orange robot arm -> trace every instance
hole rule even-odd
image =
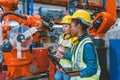
[[[19,0],[0,0],[0,5],[4,7],[4,12],[11,11],[17,10],[16,9],[19,2]]]
[[[3,24],[5,25],[2,25],[2,29],[3,31],[2,36],[3,34],[3,40],[7,38],[5,37],[7,37],[9,33],[8,33],[10,29],[8,25],[9,21],[14,20],[18,22],[18,23],[22,25],[26,25],[30,27],[37,27],[41,29],[39,30],[43,30],[42,25],[40,18],[40,16],[36,14],[32,15],[34,16],[22,15],[12,12],[5,12],[7,13],[3,13],[1,16],[0,21],[1,23],[4,19],[4,23]],[[34,34],[33,42],[35,42],[39,40],[38,37],[35,36],[39,36],[39,34],[37,31],[36,34]]]
[[[89,29],[89,34],[93,37],[103,37],[105,34],[115,22],[116,20],[116,7],[115,3],[116,5],[116,0],[106,0],[106,12],[100,12],[95,18],[92,24],[93,24],[93,27]]]

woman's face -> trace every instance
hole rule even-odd
[[[78,31],[78,29],[74,22],[71,22],[71,28],[70,32],[72,36],[76,36]]]
[[[70,32],[70,25],[68,24],[63,24],[63,29],[62,27],[64,34],[69,34]]]

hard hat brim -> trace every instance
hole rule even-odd
[[[72,20],[80,19],[79,20],[83,23],[81,24],[85,24],[84,25],[89,27],[90,25],[91,24],[85,21],[81,18],[72,18]]]

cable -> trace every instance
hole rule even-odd
[[[23,16],[17,13],[13,12],[6,12],[2,14],[0,18],[0,22],[2,22],[2,21],[4,17],[4,16],[9,15],[14,15],[21,18],[26,20],[28,18],[25,16]]]
[[[1,10],[3,11],[4,10],[2,6],[0,6]]]

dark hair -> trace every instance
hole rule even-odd
[[[87,32],[87,28],[90,26],[84,24],[82,21],[84,19],[80,18],[75,18],[77,19],[72,19],[72,22],[76,23],[75,24],[76,27],[79,23],[82,27],[82,30],[86,32]]]

